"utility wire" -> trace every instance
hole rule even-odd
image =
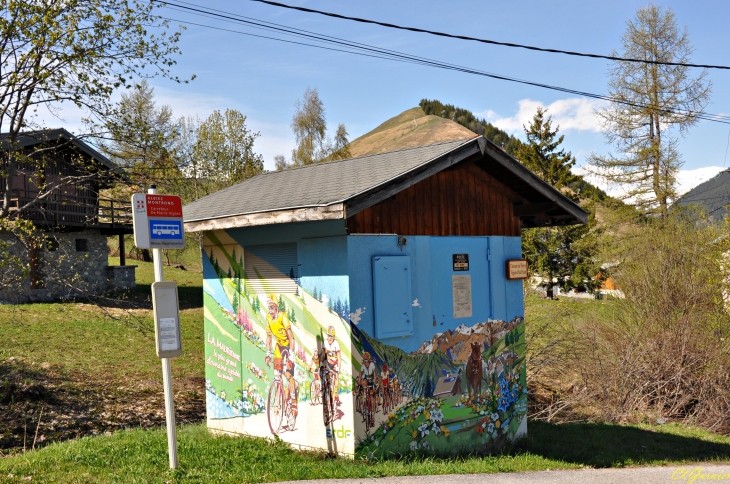
[[[395,29],[403,30],[462,40],[466,40],[495,45],[519,48],[536,51],[562,54],[576,56],[604,59],[616,61],[675,66],[730,70],[730,66],[697,64],[638,59],[577,52],[504,42],[447,33],[412,27],[408,27],[374,20],[348,16],[334,13],[280,3],[268,0],[249,0],[278,7],[316,14],[368,24],[373,24]]]
[[[270,30],[289,35],[294,35],[308,39],[366,52],[354,52],[329,46],[317,45],[277,38],[269,37],[176,19],[170,20],[213,29],[284,42],[347,53],[422,65],[461,72],[528,85],[620,104],[640,108],[647,106],[644,104],[615,99],[606,95],[602,95],[501,75],[412,55],[333,37],[319,34],[312,32],[240,16],[228,12],[224,13],[210,9],[197,8],[165,1],[159,3],[163,6],[180,11],[190,11],[210,17]],[[662,113],[671,114],[691,115],[699,119],[726,124],[730,124],[730,116],[716,115],[705,113],[696,113],[666,109],[659,109]]]

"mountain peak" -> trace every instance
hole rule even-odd
[[[451,120],[434,115],[426,115],[422,108],[416,107],[407,110],[381,124],[371,131],[352,141],[349,146],[351,157],[357,157],[440,142],[476,137],[477,135],[463,126]]]

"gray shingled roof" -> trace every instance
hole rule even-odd
[[[439,157],[457,148],[471,140],[467,138],[360,157],[323,163],[276,172],[268,172],[214,193],[187,205],[183,208],[184,220],[188,222],[240,215],[310,207],[325,206],[336,203],[340,203]]]

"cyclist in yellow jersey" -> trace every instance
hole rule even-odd
[[[268,367],[271,363],[272,359],[272,348],[275,373],[285,371],[288,382],[286,398],[290,399],[292,411],[296,416],[298,409],[298,386],[294,379],[294,364],[292,355],[294,339],[290,322],[285,312],[280,312],[278,308],[278,304],[276,296],[272,294],[268,298],[267,333],[267,354],[265,360]]]

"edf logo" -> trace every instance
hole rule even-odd
[[[329,428],[326,429],[326,433],[327,439],[340,438],[346,438],[351,436],[351,430],[346,430],[343,425],[340,430],[333,430]]]

